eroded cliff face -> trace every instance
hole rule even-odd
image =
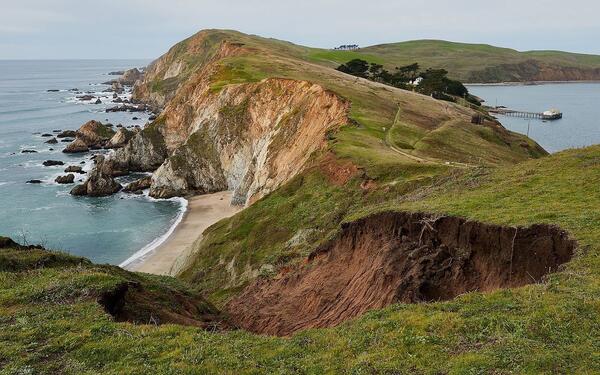
[[[165,54],[150,64],[147,68],[143,80],[136,84],[133,91],[133,99],[147,104],[157,110],[164,108],[175,96],[179,87],[188,84],[188,80],[193,76],[205,78],[214,67],[214,63],[228,57],[239,55],[248,51],[243,44],[226,41],[226,35],[212,31],[202,31],[197,34],[179,43],[173,47]],[[197,74],[199,70],[205,70],[201,74]]]
[[[229,190],[234,191],[232,203],[239,205],[249,204],[267,194],[303,170],[312,155],[326,146],[327,134],[348,122],[349,103],[335,94],[312,82],[273,78],[254,83],[228,85],[218,91],[211,88],[211,77],[219,68],[209,64],[179,89],[176,97],[172,99],[155,122],[138,134],[123,148],[116,151],[110,162],[114,171],[154,171],[149,195],[158,198],[165,198]],[[224,42],[219,50],[231,53],[230,47]]]
[[[416,303],[448,300],[465,293],[476,291],[484,292],[536,283],[571,259],[577,245],[563,230],[553,226],[507,227],[470,221],[457,217],[439,217],[422,213],[386,212],[345,224],[338,236],[311,254],[304,264],[291,268],[283,268],[275,278],[262,277],[249,284],[242,293],[231,300],[226,307],[227,313],[233,323],[252,332],[285,336],[309,328],[334,326],[374,309],[379,309],[394,303]]]
[[[530,60],[515,64],[504,64],[488,68],[472,73],[468,80],[471,82],[512,82],[575,81],[591,81],[600,80],[600,69],[569,67],[541,63],[535,60]]]
[[[211,93],[208,85],[200,95],[193,94],[190,101],[170,106],[165,111],[161,128],[170,156],[155,173],[152,180],[151,196],[164,198],[194,192],[205,193],[223,190],[234,190],[233,203],[238,204],[250,203],[271,191],[301,171],[313,153],[325,147],[327,133],[347,123],[348,103],[320,86],[308,82],[283,79],[268,79],[258,83],[227,86],[218,93]]]

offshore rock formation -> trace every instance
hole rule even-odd
[[[92,149],[98,149],[106,147],[111,139],[116,133],[108,126],[94,120],[91,120],[84,124],[75,132],[77,138],[62,151],[65,153],[75,153],[86,152]]]
[[[150,188],[151,184],[151,176],[147,176],[132,182],[127,185],[123,190],[124,192],[128,192],[135,193],[142,191],[142,190]]]
[[[85,195],[93,197],[98,197],[110,195],[120,191],[122,187],[119,183],[115,181],[110,172],[107,172],[108,167],[105,163],[105,158],[101,155],[97,155],[95,158],[96,166],[90,173],[88,179],[81,185],[77,185],[71,190],[70,194],[78,196],[83,196]]]

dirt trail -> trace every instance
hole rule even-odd
[[[369,310],[376,309],[398,302],[413,303],[452,299],[461,294],[473,291],[489,291],[500,288],[516,287],[541,281],[544,275],[557,270],[560,265],[570,260],[576,245],[563,231],[556,227],[545,225],[536,225],[525,228],[506,227],[475,222],[456,217],[434,217],[428,214],[391,212],[379,214],[345,225],[338,237],[311,254],[305,265],[281,273],[273,278],[262,278],[250,285],[227,305],[227,312],[234,324],[253,332],[285,336],[306,328],[334,326],[346,320],[359,316]]]
[[[388,147],[393,151],[405,157],[418,162],[418,163],[442,165],[451,167],[460,168],[469,168],[474,166],[469,164],[458,162],[449,161],[445,161],[429,158],[425,158],[414,155],[404,151],[393,145],[393,143],[390,138],[392,129],[399,124],[399,117],[401,112],[401,108],[399,107],[394,119],[392,126],[386,131],[385,138],[385,142]],[[447,112],[449,110],[445,107]]]

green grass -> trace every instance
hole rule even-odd
[[[501,48],[483,44],[471,44],[434,40],[418,40],[412,41],[379,45],[362,48],[359,53],[363,53],[367,56],[379,58],[389,68],[405,65],[417,62],[424,68],[444,68],[450,72],[450,76],[464,82],[526,81],[536,79],[537,69],[529,70],[525,67],[533,62],[539,65],[554,67],[567,67],[590,71],[600,67],[600,56],[579,54],[556,51],[535,51],[521,52],[507,48]]]
[[[451,173],[403,194],[393,194],[384,202],[367,206],[354,218],[382,210],[424,210],[464,216],[479,220],[510,225],[523,225],[537,222],[556,223],[568,230],[580,243],[579,253],[563,271],[548,277],[545,283],[490,293],[470,293],[448,302],[410,305],[398,304],[365,314],[336,328],[307,330],[287,339],[259,336],[239,331],[212,333],[190,327],[167,325],[157,327],[113,322],[92,297],[98,292],[111,287],[124,278],[142,277],[102,266],[64,264],[34,269],[29,266],[0,271],[0,362],[4,373],[32,372],[55,373],[203,373],[210,372],[241,373],[415,373],[419,374],[510,373],[596,373],[600,371],[600,193],[597,188],[600,181],[600,146],[594,146],[498,169]],[[300,181],[295,181],[257,204],[257,210],[286,210],[312,199],[300,200],[286,194],[299,189]],[[263,223],[242,223],[241,217],[215,225],[211,235],[238,227],[250,250],[259,233],[267,228]],[[168,278],[151,278],[156,289],[187,288]],[[332,187],[320,186],[316,179],[306,182],[308,190],[342,194]],[[12,258],[16,252],[2,250],[4,259]],[[316,213],[307,207],[302,210],[307,218]],[[332,204],[330,199],[320,203]]]
[[[323,63],[334,63],[340,65],[354,59],[361,59],[366,61],[370,63],[383,64],[387,62],[384,58],[363,53],[355,51],[329,50],[315,50],[308,55],[308,59],[311,61]]]

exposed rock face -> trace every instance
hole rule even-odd
[[[105,161],[104,156],[99,155],[95,158],[96,164],[96,168],[90,172],[88,179],[81,185],[76,186],[71,192],[72,195],[86,195],[96,197],[111,195],[121,190],[122,186],[117,182],[114,179],[110,174],[105,173],[104,165]]]
[[[47,160],[43,162],[43,165],[48,167],[49,166],[57,166],[64,165],[64,162],[60,161],[52,160]]]
[[[68,145],[63,150],[64,153],[81,153],[88,152],[89,148],[87,144],[81,139],[75,139],[73,142]]]
[[[96,146],[101,147],[114,135],[114,131],[108,127],[97,121],[91,120],[86,123],[80,127],[77,131],[77,138],[81,139],[89,146]]]
[[[247,51],[243,44],[227,41],[227,35],[206,31],[201,31],[189,39],[173,47],[164,55],[150,64],[145,71],[144,79],[134,86],[133,98],[144,102],[156,109],[162,109],[175,95],[178,88],[185,83],[190,76],[198,67],[204,65],[208,68],[199,75],[209,73],[212,63],[228,57],[236,56]],[[218,48],[211,48],[212,45],[218,45]]]
[[[73,153],[86,152],[90,149],[99,149],[107,146],[110,140],[116,133],[108,126],[92,119],[80,127],[75,133],[76,139],[65,148],[62,152],[69,153]]]
[[[70,184],[74,182],[74,175],[72,174],[67,174],[69,175],[59,176],[54,180],[59,184]]]
[[[216,94],[211,94],[206,86],[196,87],[201,93],[191,93],[191,98],[182,105],[170,105],[164,111],[160,129],[170,156],[154,174],[150,194],[155,197],[163,198],[192,193],[208,193],[227,189],[234,191],[233,203],[243,205],[260,198],[297,174],[303,169],[312,153],[326,146],[326,133],[347,122],[348,103],[320,86],[308,82],[283,79],[269,79],[258,83],[228,86]]]
[[[124,128],[119,128],[115,134],[108,142],[106,146],[108,148],[120,148],[125,146],[133,136],[134,134],[133,132]]]
[[[70,194],[76,196],[83,196],[87,195],[87,185],[85,184],[79,184],[81,185],[77,185],[71,189]]]
[[[531,60],[516,64],[503,64],[493,67],[489,67],[477,72],[472,72],[469,82],[521,82],[544,81],[593,81],[600,80],[600,68],[594,69],[588,69],[576,67],[569,67],[554,65],[544,64],[534,60]]]
[[[67,130],[63,131],[57,135],[57,138],[73,138],[77,136],[77,132],[72,130]]]
[[[278,277],[257,279],[227,305],[227,309],[233,323],[251,331],[265,334],[288,335],[306,328],[334,326],[344,321],[358,316],[371,309],[378,309],[397,302],[412,303],[446,300],[471,291],[489,291],[500,288],[515,287],[538,282],[546,275],[571,259],[576,245],[563,230],[549,225],[535,225],[525,228],[505,227],[470,221],[455,217],[437,218],[427,214],[390,212],[376,215],[344,225],[340,234],[329,243],[312,253],[307,260],[307,264],[283,271]]]
[[[78,166],[69,166],[63,171],[66,173],[77,173],[82,174],[84,173],[82,167]]]
[[[123,85],[128,86],[132,86],[138,81],[143,79],[144,74],[137,69],[138,68],[134,68],[124,72],[124,74],[119,78],[118,82]]]
[[[58,142],[58,140],[57,139],[53,137],[54,138],[52,138],[49,140],[44,143],[51,144],[57,144]]]
[[[151,182],[151,176],[147,176],[132,182],[126,186],[123,190],[123,191],[128,192],[136,192],[150,188]]]
[[[108,162],[112,164],[114,169],[118,169],[137,172],[150,172],[155,170],[164,162],[168,155],[163,136],[154,126],[150,126],[135,134],[127,144],[122,148],[118,149]]]

